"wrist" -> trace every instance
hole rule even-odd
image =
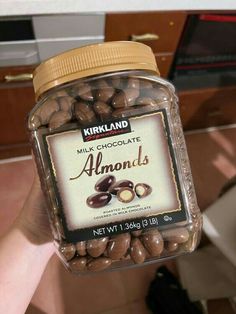
[[[0,287],[2,303],[0,300],[0,313],[25,313],[27,307],[39,282],[42,275],[48,263],[54,252],[54,248],[52,242],[40,244],[36,244],[29,240],[29,236],[25,234],[25,229],[23,232],[21,225],[16,222],[14,222],[8,231],[0,240]]]
[[[44,230],[41,225],[37,225],[37,221],[32,220],[25,212],[24,209],[21,214],[18,216],[13,224],[12,228],[18,229],[25,237],[27,240],[33,244],[38,245],[49,243],[52,244],[52,235],[50,231],[49,224],[49,222],[47,225]]]
[[[46,264],[54,253],[55,251],[53,242],[49,242],[39,243],[36,241],[32,241],[34,239],[27,229],[25,229],[19,221],[15,221],[10,228],[6,234],[2,239],[6,241],[11,246],[16,248],[14,250],[16,254],[18,250],[22,253],[24,257],[27,261],[34,260],[39,260],[46,265]]]

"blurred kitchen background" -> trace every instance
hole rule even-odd
[[[26,125],[27,114],[34,105],[34,93],[32,83],[32,72],[39,63],[52,56],[66,50],[90,44],[108,41],[125,40],[145,43],[153,49],[162,77],[169,79],[176,87],[179,98],[181,116],[187,144],[199,205],[207,222],[204,228],[205,234],[198,251],[190,256],[165,263],[169,270],[177,276],[193,301],[200,301],[207,306],[209,314],[235,314],[234,301],[236,294],[236,233],[230,230],[236,227],[235,193],[227,192],[218,200],[219,192],[236,174],[236,10],[183,10],[153,11],[126,12],[94,13],[26,14],[22,14],[23,9],[21,5],[18,15],[0,14],[0,204],[0,234],[8,228],[20,210],[32,182],[33,171]],[[46,270],[39,286],[27,311],[28,314],[80,314],[129,314],[144,314],[151,313],[145,301],[150,283],[153,279],[159,264],[153,264],[146,267],[78,278],[66,272],[57,257],[53,257]]]

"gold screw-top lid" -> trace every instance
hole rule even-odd
[[[33,83],[36,96],[36,100],[43,93],[56,86],[81,78],[99,74],[125,70],[149,70],[159,74],[154,55],[150,47],[140,43],[134,42],[125,42],[110,42],[86,46],[68,51],[51,58],[42,63],[35,69],[33,77]]]

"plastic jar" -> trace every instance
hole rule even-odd
[[[75,49],[56,56],[39,65],[35,71],[33,80],[37,103],[29,115],[28,128],[42,186],[48,205],[48,212],[58,255],[69,270],[79,274],[96,271],[108,270],[154,262],[193,251],[198,243],[202,221],[196,199],[178,108],[174,87],[168,82],[160,77],[153,53],[149,47],[143,44],[128,42],[111,42]]]

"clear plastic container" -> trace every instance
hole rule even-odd
[[[34,75],[34,85],[37,98],[37,103],[29,115],[28,128],[42,186],[48,205],[48,211],[54,239],[58,254],[67,268],[74,273],[82,274],[98,271],[108,270],[160,261],[194,251],[199,240],[202,222],[196,199],[178,108],[178,102],[173,85],[160,77],[152,50],[143,44],[127,42],[113,42],[83,47],[69,51],[48,60],[37,68]]]

